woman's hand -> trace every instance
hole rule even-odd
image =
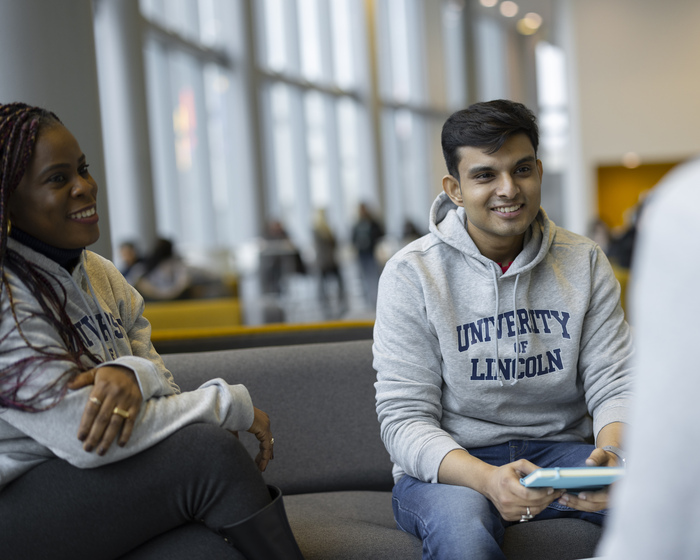
[[[135,420],[140,410],[143,398],[135,375],[132,370],[122,366],[105,366],[81,373],[68,384],[69,390],[76,390],[90,385],[94,386],[90,394],[82,416],[77,435],[78,439],[84,442],[83,449],[89,453],[96,448],[99,455],[104,455],[118,435],[118,445],[123,446],[127,443],[133,430]]]
[[[252,425],[247,431],[255,435],[259,442],[259,451],[255,459],[255,461],[260,471],[265,471],[270,460],[274,459],[273,446],[274,440],[270,428],[270,421],[268,415],[263,411],[254,407],[254,419]]]

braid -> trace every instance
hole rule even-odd
[[[34,149],[38,132],[41,125],[61,122],[55,114],[42,108],[33,107],[23,103],[0,104],[0,275],[4,269],[4,264],[7,241],[7,234],[9,219],[8,202],[11,195],[17,188],[29,165]]]
[[[32,349],[32,355],[18,359],[0,370],[0,407],[9,407],[30,411],[42,410],[56,404],[65,394],[67,381],[80,371],[85,371],[102,361],[89,351],[66,311],[67,295],[62,285],[52,273],[28,261],[18,253],[7,248],[10,198],[19,185],[30,163],[40,129],[44,126],[62,123],[55,114],[44,109],[20,103],[0,105],[0,298],[8,297],[12,318],[2,316],[0,320],[13,320],[15,325],[0,338],[0,356],[6,356],[23,348],[7,348],[8,337],[15,332],[19,333],[27,348]],[[71,364],[64,374],[29,398],[19,398],[18,392],[28,384],[33,374],[40,374],[43,366],[54,361],[63,361]],[[7,267],[35,298],[41,308],[41,312],[18,318],[9,279],[6,274]],[[24,333],[23,327],[26,322],[37,317],[58,333],[62,345],[40,346],[31,343]],[[51,400],[49,406],[39,406],[48,396]],[[85,365],[83,358],[92,364]]]

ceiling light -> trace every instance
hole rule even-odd
[[[508,17],[513,17],[517,14],[519,9],[518,5],[514,1],[506,0],[500,4],[500,11],[503,16]]]

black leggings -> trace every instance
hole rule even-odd
[[[52,459],[32,469],[0,491],[0,556],[19,560],[41,558],[106,560],[120,558],[132,560],[150,558],[186,559],[199,558],[243,558],[214,532],[218,528],[243,520],[270,503],[270,497],[262,476],[244,447],[232,434],[221,428],[204,424],[195,424],[182,429],[157,445],[131,458],[96,469],[79,469],[60,459]]]

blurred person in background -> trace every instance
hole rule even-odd
[[[336,256],[337,241],[328,223],[324,209],[317,209],[315,213],[313,228],[315,255],[315,263],[319,276],[319,295],[326,318],[342,314],[346,306],[344,284]],[[333,312],[331,308],[332,299],[330,295],[329,282],[335,282],[338,307],[338,312]]]
[[[383,237],[384,233],[382,226],[374,217],[365,203],[360,203],[358,211],[358,219],[353,228],[352,235],[353,244],[357,252],[361,271],[365,298],[368,305],[373,308],[376,306],[377,288],[379,277],[379,267],[375,255],[375,250],[379,241]]]

